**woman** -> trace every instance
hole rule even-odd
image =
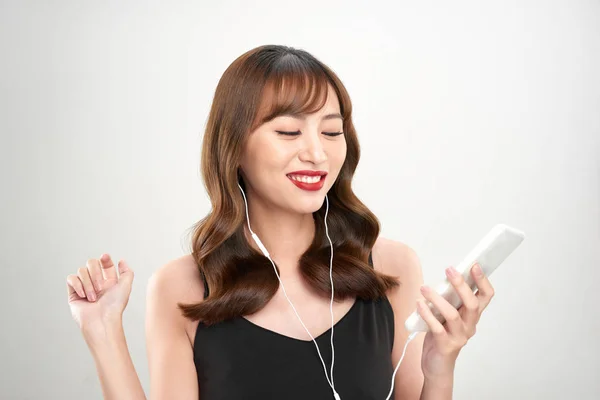
[[[452,267],[446,272],[465,303],[458,311],[422,283],[421,267],[413,250],[406,245],[379,237],[379,221],[353,194],[350,183],[359,159],[359,147],[353,123],[350,98],[340,80],[331,70],[305,51],[279,46],[261,46],[237,58],[225,72],[217,87],[203,141],[202,173],[212,204],[211,213],[196,226],[192,253],[168,263],[153,275],[148,285],[146,327],[151,399],[332,399],[387,399],[393,382],[393,399],[451,399],[456,358],[475,330],[477,321],[494,294],[489,282],[475,265],[472,272],[480,291],[475,295]],[[106,253],[67,278],[70,308],[94,357],[105,399],[145,399],[145,395],[129,355],[121,321],[133,280],[133,272],[124,260],[115,265]],[[403,323],[416,306],[431,330],[415,338],[402,354],[409,335]],[[429,300],[447,319],[442,326],[422,300]],[[402,357],[402,362],[394,376],[394,369]]]

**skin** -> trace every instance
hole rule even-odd
[[[279,267],[285,287],[300,316],[312,316],[302,320],[314,337],[330,329],[329,299],[318,296],[301,280],[296,268],[298,259],[309,245],[314,234],[313,212],[320,208],[328,191],[337,177],[346,155],[346,143],[343,135],[329,136],[323,132],[342,132],[342,119],[330,116],[340,113],[337,97],[330,87],[327,103],[321,110],[302,119],[286,116],[281,116],[261,126],[250,134],[240,166],[245,183],[251,224]],[[462,298],[464,304],[458,311],[423,283],[421,267],[416,253],[405,244],[379,237],[373,249],[373,262],[376,270],[399,278],[403,284],[387,293],[394,312],[396,325],[392,363],[397,364],[409,334],[404,328],[404,320],[417,308],[430,327],[429,333],[418,335],[409,345],[395,380],[396,399],[444,400],[452,398],[455,363],[461,349],[474,334],[477,322],[494,294],[491,283],[474,268],[472,272],[479,289],[474,295],[460,275],[454,277],[452,267],[447,270],[448,277]],[[116,266],[109,255],[105,254],[98,259],[91,259],[74,274],[67,277],[68,300],[73,315],[93,356],[105,399],[146,399],[145,395],[130,357],[122,323],[122,316],[130,295],[134,273],[124,260]],[[193,358],[193,343],[197,323],[183,318],[176,303],[197,303],[203,300],[203,285],[192,256],[186,255],[170,262],[155,272],[149,282],[147,292],[146,336],[150,375],[150,399],[198,399],[198,384]],[[280,288],[273,299],[259,312],[244,317],[254,323],[286,336],[302,340],[311,340],[300,323],[289,323],[297,318]],[[324,187],[316,192],[303,191],[290,182],[287,174],[298,170],[319,170],[328,172]],[[341,319],[354,303],[353,299],[333,304],[334,321]],[[427,307],[420,306],[423,300],[431,301],[448,321],[442,325],[437,321]],[[276,131],[301,131],[299,136],[285,136]]]

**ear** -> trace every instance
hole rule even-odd
[[[237,172],[237,179],[240,186],[245,189],[244,179],[244,175],[241,167],[239,166],[238,165]]]

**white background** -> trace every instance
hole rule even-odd
[[[284,44],[307,50],[337,71],[352,96],[362,155],[354,183],[357,194],[381,219],[384,236],[408,243],[420,254],[427,283],[437,282],[446,266],[457,263],[495,223],[502,222],[524,230],[528,238],[491,278],[498,293],[479,324],[478,333],[461,352],[456,373],[455,399],[600,399],[599,301],[600,224],[600,3],[596,1],[427,1],[423,2],[307,1],[247,1],[100,1],[1,1],[0,9],[0,174],[1,182],[0,399],[101,399],[101,393],[92,358],[67,308],[65,277],[104,251],[128,260],[137,273],[133,291],[124,319],[132,358],[146,390],[149,384],[143,324],[147,278],[161,265],[189,251],[189,228],[209,211],[209,203],[199,177],[199,155],[202,135],[216,83],[227,66],[242,53],[261,44]]]

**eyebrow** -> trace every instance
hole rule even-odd
[[[296,119],[305,120],[306,120],[306,115],[304,114],[300,114],[284,113],[286,114],[281,114],[278,116],[283,117],[291,117]],[[326,120],[339,119],[343,120],[342,114],[338,113],[331,113],[322,117],[322,120]]]

